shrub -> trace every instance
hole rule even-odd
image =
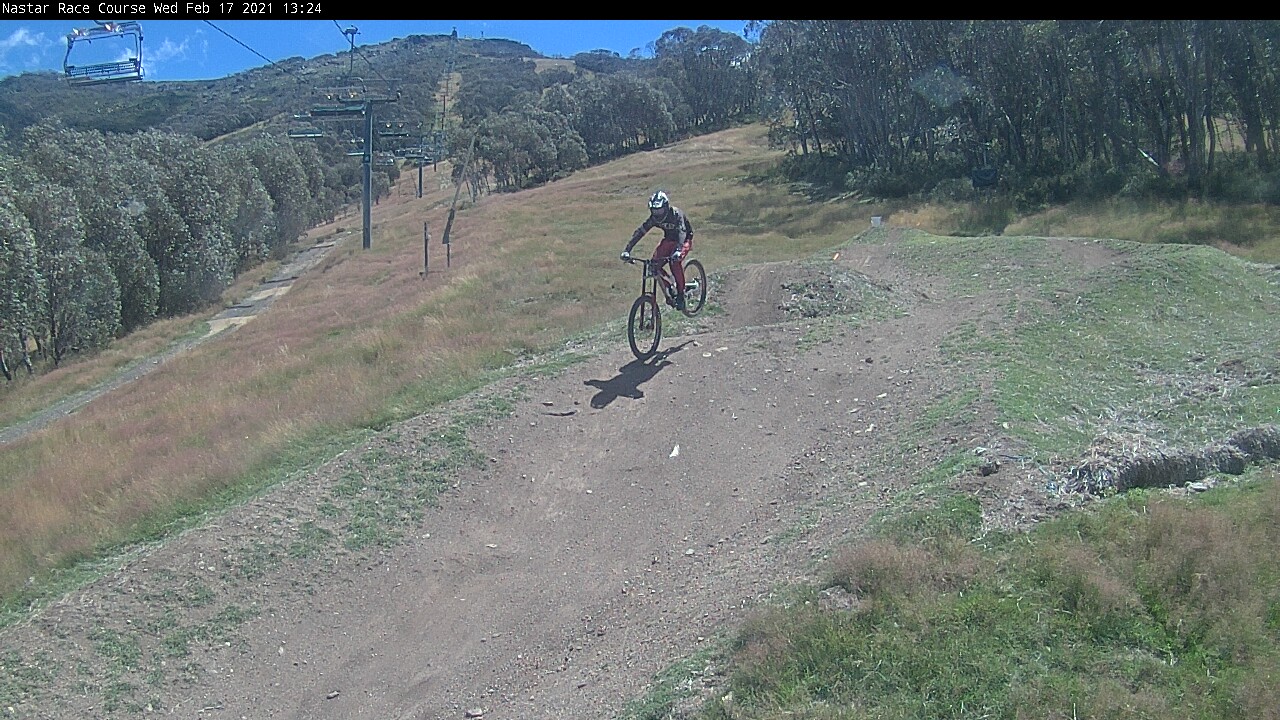
[[[1204,186],[1204,198],[1224,202],[1280,204],[1280,173],[1259,168],[1254,158],[1240,155],[1225,155],[1215,161],[1214,169],[1206,175]]]
[[[1005,198],[994,198],[988,201],[978,201],[970,204],[967,209],[957,219],[957,234],[970,236],[999,235],[1016,218],[1011,202]]]

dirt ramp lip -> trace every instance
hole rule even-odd
[[[1215,473],[1241,475],[1251,464],[1280,459],[1280,426],[1271,425],[1238,431],[1225,441],[1191,451],[1169,450],[1140,435],[1110,434],[1097,438],[1091,451],[1095,455],[1067,471],[1066,491],[1089,495],[1102,495],[1139,488],[1176,487],[1200,481]]]

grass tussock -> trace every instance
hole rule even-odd
[[[729,687],[700,710],[699,718],[757,719],[790,716],[845,718],[954,718],[978,716],[1021,718],[1138,717],[1238,718],[1276,717],[1274,679],[1280,671],[1280,576],[1273,559],[1280,550],[1280,487],[1273,468],[1238,486],[1216,490],[1194,502],[1148,492],[1113,500],[1103,511],[1047,523],[1028,535],[962,545],[974,554],[963,577],[939,584],[938,569],[947,565],[936,538],[918,538],[914,545],[877,536],[831,560],[831,583],[875,602],[835,605],[815,599],[760,612],[742,626],[731,649]]]

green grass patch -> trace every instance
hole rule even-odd
[[[1275,620],[1280,599],[1280,576],[1272,559],[1280,548],[1280,492],[1273,469],[1190,502],[1147,492],[1113,500],[1095,514],[1077,514],[1042,525],[1029,534],[989,541],[984,549],[966,540],[973,530],[973,512],[962,499],[897,523],[833,559],[827,588],[836,588],[849,599],[837,607],[820,602],[816,587],[810,601],[762,611],[743,626],[734,641],[729,687],[695,717],[748,719],[793,716],[830,718],[1105,717],[1254,718],[1274,711],[1277,694],[1272,681],[1280,667],[1280,628]]]
[[[663,720],[671,717],[681,703],[698,695],[702,688],[702,682],[714,662],[718,649],[716,644],[712,643],[665,669],[655,677],[652,688],[642,697],[627,704],[619,715],[619,720]]]
[[[1006,311],[1004,322],[969,322],[956,327],[941,344],[946,363],[962,372],[969,385],[993,379],[992,399],[1011,434],[1027,442],[1040,456],[1080,454],[1103,431],[1141,432],[1174,445],[1195,446],[1224,438],[1242,427],[1276,422],[1280,398],[1280,360],[1272,350],[1280,345],[1280,288],[1272,271],[1205,247],[1107,243],[1115,259],[1092,267],[1035,238],[956,240],[920,235],[903,244],[902,254],[921,269],[940,268],[956,293],[973,296],[986,292],[1023,297],[1013,317]]]

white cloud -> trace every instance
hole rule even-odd
[[[148,54],[157,60],[163,62],[176,59],[185,59],[188,52],[188,41],[184,40],[180,43],[176,43],[166,37],[157,48],[148,48]]]
[[[52,39],[40,32],[34,32],[26,27],[19,27],[7,36],[0,39],[0,74],[15,74],[30,70],[39,70],[47,68],[52,57],[65,50],[65,42],[62,38]]]
[[[46,43],[43,33],[34,33],[24,27],[20,27],[7,37],[0,40],[0,54],[6,54],[12,50],[19,48],[32,47],[38,47]]]
[[[184,62],[187,58],[189,47],[187,39],[178,44],[167,37],[157,46],[148,46],[144,58],[145,72],[147,79],[154,80],[164,79],[165,73],[165,66],[178,62]]]

